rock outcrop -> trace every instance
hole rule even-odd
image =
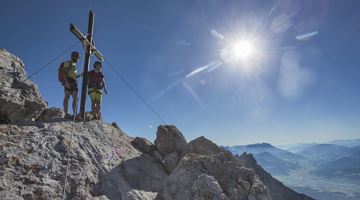
[[[187,143],[185,138],[181,132],[174,126],[170,125],[162,125],[160,126],[159,126],[156,134],[157,136],[155,143],[157,150],[163,155],[169,154],[175,152],[179,155],[182,155],[186,150]]]
[[[188,143],[183,135],[174,125],[162,125],[158,127],[154,144],[147,139],[138,137],[133,138],[125,134],[116,123],[108,124],[98,120],[82,122],[75,122],[60,118],[64,115],[61,109],[52,108],[44,110],[46,106],[34,85],[27,80],[26,84],[29,90],[19,89],[13,89],[14,82],[18,81],[26,76],[21,62],[2,50],[0,59],[4,66],[0,64],[1,69],[9,74],[8,64],[13,61],[20,66],[12,68],[20,70],[19,74],[13,74],[11,78],[1,79],[0,102],[4,101],[8,107],[12,102],[16,102],[6,110],[0,103],[0,119],[9,123],[0,125],[0,199],[9,200],[51,199],[58,200],[62,199],[64,194],[65,199],[84,200],[88,199],[103,200],[212,200],[255,200],[310,199],[303,195],[299,195],[275,180],[259,167],[250,155],[239,159],[204,137],[200,137]],[[33,109],[28,108],[25,104],[36,104]],[[30,118],[37,118],[37,121],[29,121]]]
[[[139,156],[142,154],[130,145],[132,138],[110,125],[97,121],[82,123],[69,122],[55,122],[51,123],[31,122],[26,124],[0,125],[0,143],[1,153],[0,160],[1,164],[0,171],[1,176],[0,183],[0,199],[61,199],[62,191],[64,183],[67,163],[67,157],[70,156],[69,174],[67,179],[66,194],[67,199],[89,199],[93,198],[92,193],[94,185],[98,182],[100,177],[104,176],[125,160]],[[71,141],[71,133],[73,133],[73,137]]]
[[[220,148],[214,143],[203,136],[200,137],[192,141],[188,144],[187,151],[190,153],[198,154],[203,155],[210,155],[221,152],[223,150]]]
[[[63,110],[64,109],[57,108],[47,108],[49,109],[45,109],[42,113],[37,119],[37,121],[44,122],[48,122],[63,121],[65,114]]]
[[[36,85],[30,81],[26,80],[27,74],[24,68],[24,64],[20,59],[3,49],[0,49],[0,123],[6,123],[18,121],[30,120],[35,119],[40,116],[47,106],[46,102],[42,98]]]
[[[270,192],[271,196],[273,200],[305,200],[315,200],[303,194],[300,194],[292,190],[276,179],[274,178],[268,173],[259,165],[258,166],[257,162],[254,157],[250,154],[243,153],[239,158],[243,166],[244,166],[248,168],[254,169],[259,176],[262,181],[267,187]]]
[[[181,160],[179,164],[165,180],[163,186],[163,197],[168,200],[172,199],[176,200],[189,199],[229,199],[240,200],[244,199],[265,200],[270,200],[269,192],[266,187],[261,181],[254,171],[250,169],[242,167],[238,159],[228,154],[222,152],[211,155],[188,154]]]

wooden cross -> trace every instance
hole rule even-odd
[[[92,10],[91,9],[89,12],[88,32],[87,35],[82,34],[76,26],[72,24],[70,24],[70,31],[83,43],[85,51],[84,64],[83,72],[82,89],[81,94],[80,113],[80,117],[85,120],[85,113],[86,95],[87,91],[88,73],[89,66],[90,60],[91,55],[95,55],[99,60],[103,61],[104,59],[103,55],[97,50],[94,44],[93,37],[94,14]]]

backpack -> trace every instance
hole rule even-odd
[[[65,64],[63,63],[61,63],[58,69],[58,78],[59,82],[63,85],[65,85],[65,80],[67,72],[66,67],[65,69]]]

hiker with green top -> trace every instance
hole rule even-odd
[[[73,114],[75,115],[77,112],[76,108],[77,100],[78,87],[76,78],[80,76],[77,75],[77,70],[76,65],[78,62],[80,58],[80,56],[78,52],[75,51],[71,53],[71,59],[68,61],[61,63],[60,67],[59,68],[58,78],[61,83],[64,87],[64,93],[65,93],[64,97],[63,106],[65,114],[65,118],[69,118],[70,116],[68,113],[68,102],[71,94],[73,100],[72,105]]]

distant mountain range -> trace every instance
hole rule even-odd
[[[337,158],[319,166],[320,167],[316,170],[316,174],[320,176],[329,177],[342,177],[348,179],[356,180],[360,180],[360,146],[356,146],[351,148],[347,148],[343,155],[338,158]]]
[[[244,145],[229,146],[223,147],[235,154],[240,155],[244,153],[252,154],[261,166],[281,181],[306,194],[320,200],[328,200],[330,195],[334,197],[330,199],[354,200],[354,196],[360,197],[360,173],[360,139],[344,140],[331,141],[325,144],[312,143],[306,144],[294,144],[290,145],[274,146],[268,143],[263,143]],[[307,183],[307,187],[299,187],[300,183]]]
[[[226,148],[235,154],[239,154],[240,155],[245,152],[250,153],[254,155],[256,155],[267,152],[283,160],[291,162],[298,162],[305,158],[301,156],[285,150],[278,148],[268,143],[257,143],[259,144],[242,145],[227,147]]]
[[[228,150],[235,154],[240,155],[246,152],[254,155],[255,159],[269,172],[274,175],[281,175],[288,174],[292,169],[296,169],[299,167],[298,163],[305,159],[304,157],[276,147],[268,143],[258,143],[260,144],[241,145],[229,147],[230,146],[224,147]]]

